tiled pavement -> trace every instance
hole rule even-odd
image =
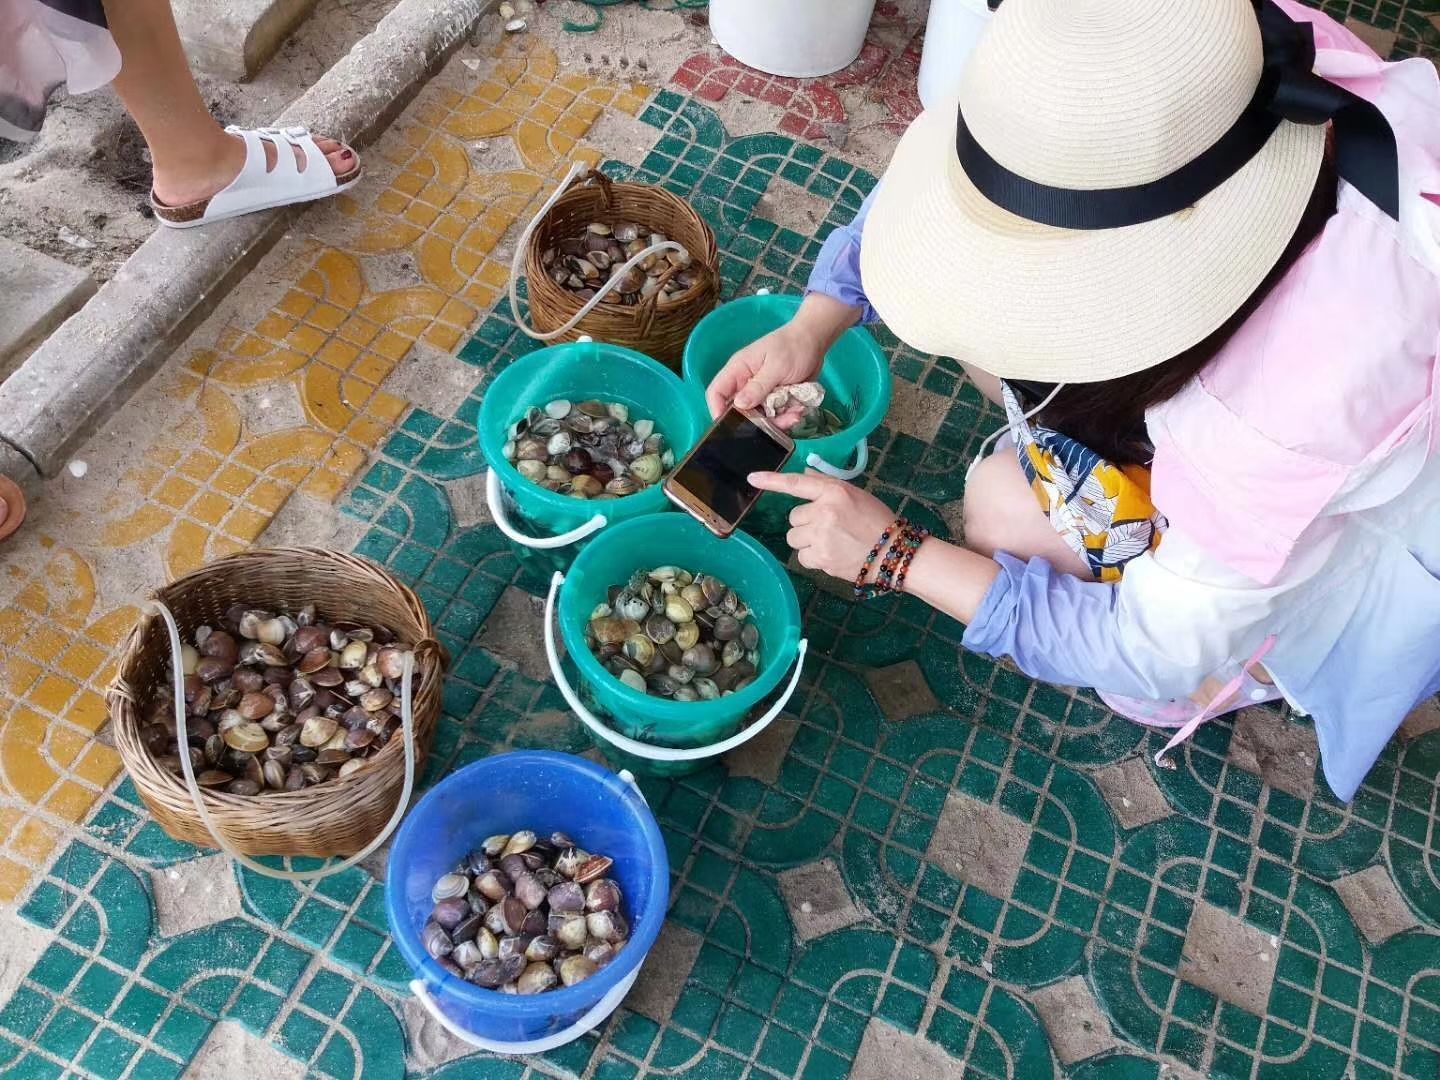
[[[143,394],[85,449],[90,472],[54,488],[7,550],[0,595],[0,1072],[7,1076],[170,1077],[192,1065],[199,1075],[462,1076],[925,1077],[941,1075],[1041,1078],[1436,1076],[1440,1068],[1440,868],[1434,831],[1440,704],[1418,711],[1350,807],[1327,793],[1305,723],[1264,710],[1206,728],[1169,773],[1149,763],[1156,741],[1080,694],[1033,684],[1005,666],[957,653],[958,626],[907,599],[862,606],[797,574],[813,655],[791,714],[727,763],[680,782],[648,784],[670,848],[675,901],[655,958],[624,1008],[596,1036],[530,1062],[467,1057],[407,1000],[404,965],[386,939],[377,864],[301,888],[257,877],[167,837],[144,815],[108,741],[99,693],[140,594],[161,579],[248,544],[299,540],[355,548],[417,584],[455,657],[427,781],[498,748],[542,746],[585,752],[590,746],[535,662],[539,581],[517,563],[485,516],[472,426],[488,375],[528,348],[499,299],[514,233],[573,156],[681,191],[714,225],[727,293],[800,287],[821,238],[860,203],[908,109],[917,26],[913,5],[883,5],[867,52],[850,72],[813,84],[747,78],[710,49],[694,12],[604,6],[605,25],[593,35],[567,35],[548,10],[531,18],[535,33],[464,50],[370,153],[371,179],[358,197],[310,212]],[[874,441],[870,487],[945,534],[954,521],[964,463],[996,419],[950,362],[912,354],[882,333],[897,377],[896,406]],[[1372,22],[1371,38],[1401,54],[1436,50],[1440,3],[1355,0],[1325,6]],[[617,83],[619,70],[637,71],[654,85]]]

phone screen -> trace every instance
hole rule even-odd
[[[751,472],[777,470],[788,458],[790,451],[738,411],[731,408],[673,475],[674,482],[687,489],[726,522],[737,524],[761,493],[747,482],[747,477]]]

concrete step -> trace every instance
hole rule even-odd
[[[318,0],[173,0],[172,6],[187,56],[195,68],[234,81],[243,81],[254,76],[275,53],[283,42],[312,11]]]
[[[0,381],[16,368],[30,351],[95,293],[97,286],[86,271],[69,265],[43,253],[0,237],[0,296],[5,300],[0,306]]]

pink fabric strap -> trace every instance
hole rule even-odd
[[[1276,640],[1272,634],[1264,640],[1256,651],[1242,667],[1241,671],[1216,694],[1203,708],[1172,736],[1165,746],[1154,755],[1156,767],[1174,770],[1177,766],[1167,756],[1174,748],[1189,740],[1202,725],[1221,713],[1224,707],[1241,688],[1246,674],[1270,652]]]

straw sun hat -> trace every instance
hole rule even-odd
[[[1177,355],[1221,326],[1263,281],[1290,242],[1311,196],[1326,147],[1325,121],[1336,120],[1336,168],[1393,216],[1395,195],[1393,135],[1375,107],[1312,74],[1315,48],[1309,26],[1293,22],[1268,0],[1005,0],[968,63],[957,103],[923,112],[901,139],[866,221],[861,256],[865,292],[891,329],[917,350],[956,357],[1003,378],[1056,382],[1094,382],[1134,373]]]

